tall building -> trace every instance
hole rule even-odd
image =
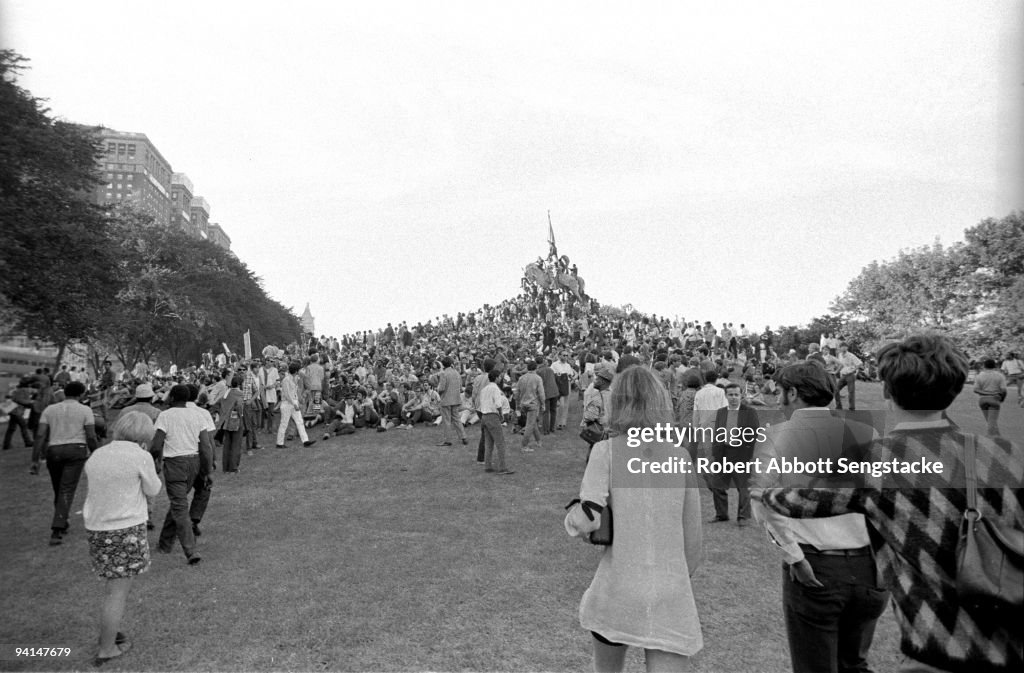
[[[316,335],[315,334],[315,326],[314,319],[310,311],[309,303],[307,302],[303,313],[300,319],[300,324],[304,332]]]
[[[218,223],[210,223],[208,228],[209,236],[209,240],[219,246],[226,250],[230,250],[230,239]]]
[[[193,228],[191,214],[191,205],[193,198],[193,184],[185,173],[173,173],[171,181],[171,225],[194,236],[198,237],[197,231]]]
[[[105,181],[95,192],[96,202],[102,204],[132,202],[137,208],[152,215],[156,223],[180,229],[199,239],[212,241],[226,250],[230,250],[231,240],[222,227],[210,224],[210,206],[202,196],[196,196],[193,184],[186,174],[173,172],[169,163],[145,134],[118,131],[97,127],[95,132],[102,143],[103,153],[100,163],[101,174]]]
[[[209,226],[210,206],[202,196],[194,196],[191,201],[190,208],[190,212],[192,227],[195,236],[204,240],[208,240],[209,236],[208,231]]]
[[[97,130],[104,152],[100,162],[102,175],[106,182],[95,191],[97,202],[103,204],[132,202],[141,210],[151,214],[157,223],[171,225],[171,201],[170,194],[172,171],[169,163],[144,133],[121,132],[102,128]]]

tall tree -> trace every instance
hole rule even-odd
[[[873,261],[852,280],[844,293],[833,302],[832,310],[846,320],[863,320],[873,325],[879,338],[889,334],[900,334],[922,328],[952,331],[963,328],[976,312],[979,293],[974,278],[974,268],[964,246],[960,244],[945,248],[938,241],[932,245],[901,252],[895,259],[884,262]]]
[[[0,251],[0,296],[14,321],[13,329],[57,345],[60,353],[71,340],[94,335],[101,321],[103,308],[118,288],[118,278],[107,236],[107,223],[103,209],[90,201],[90,190],[99,182],[96,167],[98,148],[91,130],[51,118],[42,101],[20,87],[16,81],[27,60],[11,50],[0,50],[0,223],[5,234]]]
[[[966,253],[978,269],[975,278],[981,293],[983,309],[979,322],[983,332],[997,345],[1020,348],[1024,343],[1024,212],[1016,211],[1001,219],[988,218],[964,232],[967,243]]]

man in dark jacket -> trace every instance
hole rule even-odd
[[[549,434],[554,432],[559,394],[556,377],[547,359],[539,355],[536,360],[538,366],[536,372],[540,377],[544,387],[545,397],[543,410],[544,414],[541,424],[542,434]]]
[[[734,467],[739,463],[749,462],[752,458],[755,443],[758,437],[757,430],[760,424],[756,410],[742,403],[742,392],[739,384],[731,383],[725,389],[728,406],[718,410],[715,423],[715,440],[712,444],[712,462]],[[722,473],[709,475],[708,479],[716,514],[710,523],[728,521],[728,489],[734,485],[738,492],[737,524],[745,527],[750,517],[750,496],[748,486],[749,474],[723,470]]]

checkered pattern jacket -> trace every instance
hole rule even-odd
[[[956,548],[966,500],[963,458],[964,435],[944,422],[941,426],[895,431],[857,458],[872,461],[943,461],[942,475],[925,476],[910,474],[885,475],[883,479],[869,479],[864,488],[820,489],[768,489],[762,494],[762,504],[790,517],[821,517],[856,512],[867,518],[881,581],[891,590],[895,613],[901,630],[901,651],[913,659],[945,670],[978,673],[985,671],[1024,671],[1024,614],[1004,615],[976,611],[960,602],[956,590]],[[983,515],[1006,526],[1024,528],[1024,451],[1006,440],[977,437],[978,508]]]

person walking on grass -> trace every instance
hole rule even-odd
[[[636,448],[627,446],[627,436],[638,430],[673,423],[672,397],[651,369],[633,366],[618,374],[612,392],[609,425],[616,435],[594,445],[579,492],[564,522],[570,536],[584,538],[601,527],[601,520],[614,509],[613,539],[603,552],[593,580],[579,606],[580,625],[591,634],[594,671],[623,671],[628,646],[644,649],[647,671],[680,671],[688,669],[688,659],[704,647],[691,578],[703,560],[700,494],[692,471],[680,475],[630,474],[626,464],[638,457],[653,463],[676,459],[691,466],[686,451],[670,442],[648,443]]]
[[[38,469],[38,459],[45,458],[54,494],[54,512],[51,524],[50,546],[60,545],[69,528],[68,519],[71,507],[86,460],[98,445],[95,429],[95,420],[91,408],[80,402],[80,397],[85,393],[85,386],[79,382],[71,382],[64,389],[64,401],[47,406],[40,417],[35,439],[33,468]]]
[[[121,656],[131,648],[131,641],[119,630],[134,577],[147,571],[150,565],[150,552],[146,529],[147,515],[147,500],[161,491],[161,483],[151,455],[147,449],[153,439],[155,430],[151,419],[140,411],[130,410],[120,415],[112,430],[113,441],[93,452],[84,467],[88,486],[83,512],[93,570],[107,585],[100,612],[99,652],[92,663],[96,666]]]
[[[202,560],[196,548],[196,541],[190,514],[188,494],[194,487],[197,478],[205,481],[208,485],[213,482],[211,475],[214,468],[212,439],[203,418],[187,407],[190,393],[187,385],[179,384],[172,387],[168,395],[169,408],[161,412],[155,424],[155,431],[151,451],[162,465],[169,502],[169,507],[159,539],[158,548],[163,553],[171,553],[175,537],[179,541],[189,564],[194,566]]]
[[[310,440],[305,428],[300,408],[298,374],[301,366],[296,362],[291,362],[288,367],[288,372],[281,383],[281,408],[280,419],[277,434],[276,448],[281,449],[285,448],[284,442],[289,422],[294,422],[297,428],[298,433],[304,447],[312,446],[316,440]]]
[[[1000,437],[998,423],[1001,406],[1007,395],[1007,380],[997,367],[995,359],[989,358],[983,362],[983,369],[975,379],[974,388],[975,393],[979,395],[978,404],[987,423],[987,434],[991,437]]]

